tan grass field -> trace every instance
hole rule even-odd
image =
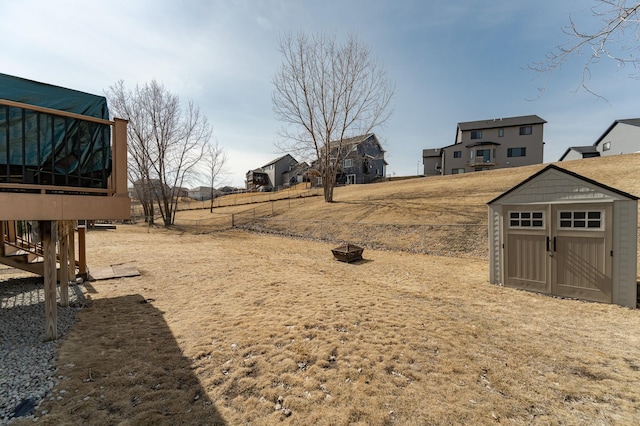
[[[57,362],[60,381],[53,394],[63,399],[43,403],[38,424],[254,424],[336,425],[515,424],[638,424],[640,407],[640,313],[617,306],[561,299],[490,285],[487,261],[391,251],[365,250],[364,261],[348,265],[334,260],[328,243],[233,231],[197,235],[141,225],[119,225],[116,231],[92,231],[86,236],[89,265],[134,263],[142,276],[87,283],[90,306],[79,313],[79,321],[62,341]],[[334,204],[326,205],[318,197],[293,201],[279,216],[392,223],[457,223],[486,221],[486,202],[541,168],[537,167],[338,188]],[[569,169],[636,195],[640,193],[637,177],[640,155],[561,164]],[[179,213],[190,219],[210,215],[208,210]],[[223,209],[249,209],[255,207],[237,206]]]

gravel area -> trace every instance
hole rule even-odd
[[[58,308],[57,330],[60,338],[56,341],[44,342],[45,321],[44,304],[44,286],[42,277],[28,276],[8,279],[2,276],[10,271],[3,270],[0,276],[0,425],[9,424],[16,414],[17,408],[21,406],[21,416],[33,417],[34,410],[44,398],[48,397],[58,378],[56,374],[55,361],[60,340],[69,330],[75,319],[75,313],[85,305],[83,284],[70,285],[69,290],[70,308]]]

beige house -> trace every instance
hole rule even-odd
[[[637,300],[637,197],[610,187],[553,165],[549,165],[488,203],[489,254],[490,283],[553,295],[621,305],[635,308]]]
[[[111,220],[130,218],[130,200],[127,187],[127,121],[119,119],[110,120],[105,98],[68,89],[35,82],[0,73],[0,234],[4,238],[0,249],[0,262],[44,276],[45,311],[46,324],[45,337],[48,341],[57,337],[56,318],[56,282],[60,282],[60,306],[68,306],[68,283],[75,279],[77,266],[80,273],[86,272],[83,228],[77,225],[79,220]],[[75,231],[78,227],[78,262],[75,257]]]
[[[424,176],[458,174],[479,171],[543,163],[543,127],[546,121],[536,115],[523,116],[458,123],[456,133],[455,144],[440,148],[423,150]]]

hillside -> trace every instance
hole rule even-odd
[[[487,202],[546,166],[538,165],[465,174],[413,179],[365,185],[354,185],[335,188],[334,203],[325,203],[321,196],[261,203],[255,203],[214,209],[215,213],[226,214],[256,211],[256,216],[268,216],[282,219],[311,220],[329,220],[339,222],[422,224],[486,223]],[[640,181],[635,174],[640,168],[640,153],[554,163],[561,167],[633,195],[640,195]],[[180,211],[179,220],[204,220],[212,217],[208,210]],[[275,202],[275,208],[270,204]]]

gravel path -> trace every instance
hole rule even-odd
[[[10,271],[4,270],[0,277],[0,425],[9,424],[21,402],[26,411],[31,413],[51,391],[58,379],[56,375],[55,361],[60,340],[44,343],[44,286],[42,277],[29,276],[7,280],[2,275]],[[75,320],[75,313],[85,304],[83,286],[79,284],[69,286],[70,308],[58,308],[57,330],[60,338],[66,334]]]

